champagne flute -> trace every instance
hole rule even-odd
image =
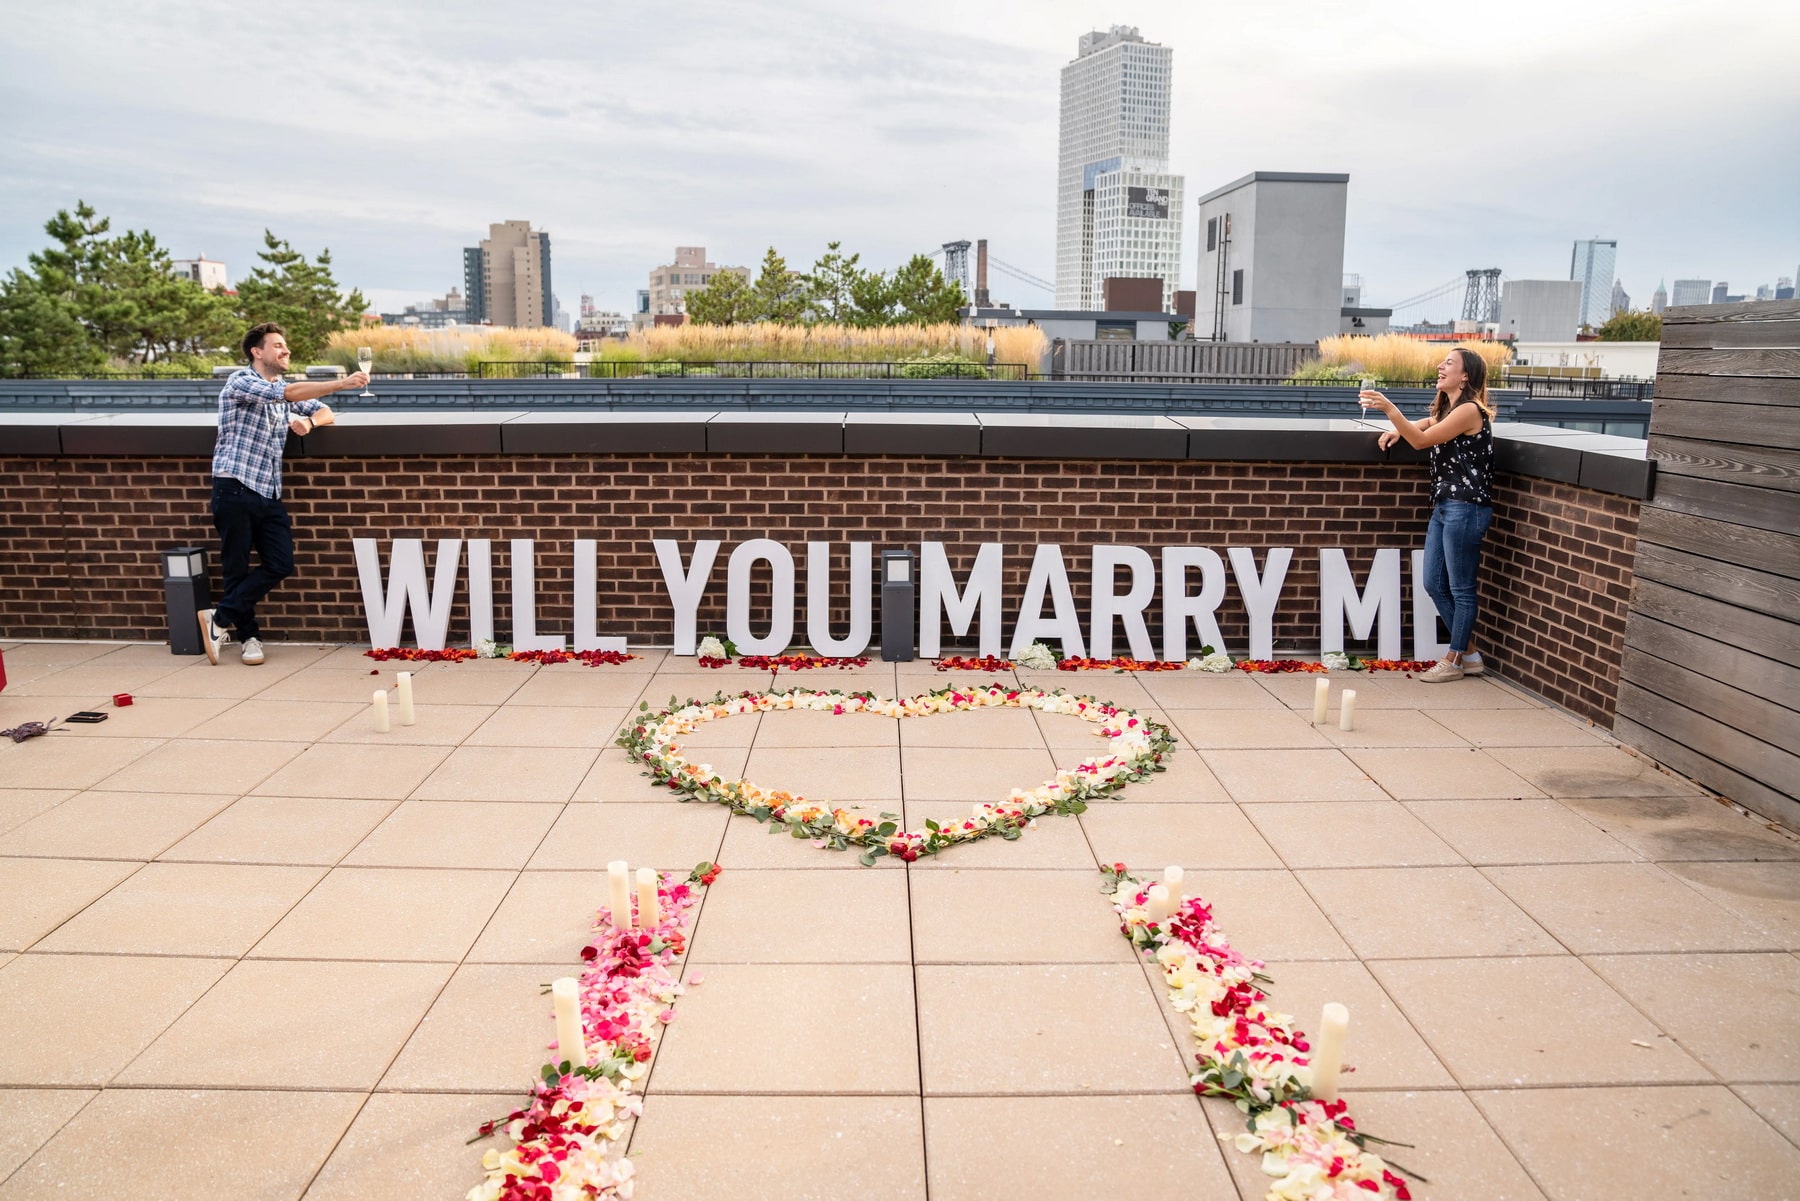
[[[371,347],[364,346],[357,349],[358,370],[366,374],[371,371],[373,358]],[[364,389],[358,396],[372,398],[374,394],[368,390],[367,383]]]
[[[1363,399],[1361,394],[1375,389],[1379,381],[1373,378],[1365,377],[1360,380],[1359,389],[1359,403],[1365,412],[1373,406],[1373,402]]]

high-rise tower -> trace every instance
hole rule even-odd
[[[1582,282],[1582,294],[1578,321],[1580,325],[1597,327],[1605,323],[1610,314],[1618,241],[1597,239],[1574,242],[1570,279]]]

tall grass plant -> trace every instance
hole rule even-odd
[[[1355,381],[1370,377],[1386,384],[1434,384],[1438,365],[1452,346],[1468,348],[1482,357],[1488,368],[1490,384],[1498,384],[1504,367],[1511,361],[1513,350],[1503,343],[1475,340],[1454,343],[1430,342],[1395,334],[1373,335],[1341,335],[1319,339],[1319,357],[1306,362],[1290,378],[1298,382]]]

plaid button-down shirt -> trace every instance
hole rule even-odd
[[[286,380],[267,380],[247,366],[230,375],[219,396],[218,430],[213,463],[213,476],[234,479],[266,498],[279,499],[281,494],[281,463],[288,432],[288,424],[294,415],[309,416],[322,406],[318,400],[287,402],[285,396]]]

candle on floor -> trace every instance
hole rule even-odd
[[[580,1010],[577,980],[571,977],[562,977],[552,983],[552,992],[558,1047],[558,1062],[567,1061],[573,1069],[587,1066],[587,1054]]]
[[[377,732],[386,733],[390,731],[388,696],[386,690],[376,690],[373,694],[373,709],[374,725]]]
[[[1343,731],[1354,731],[1354,715],[1356,692],[1352,689],[1345,689],[1341,695],[1339,728]]]
[[[397,694],[400,724],[404,726],[413,726],[415,719],[411,672],[398,672],[397,677]]]
[[[1176,864],[1165,867],[1164,884],[1168,891],[1168,901],[1171,913],[1179,911],[1183,900],[1184,869]]]
[[[1169,902],[1169,890],[1167,886],[1159,883],[1151,886],[1148,890],[1146,908],[1148,919],[1156,923],[1165,920],[1173,910]]]
[[[1312,720],[1314,724],[1324,724],[1328,718],[1330,684],[1328,679],[1320,678],[1315,683]]]
[[[617,929],[630,929],[633,923],[629,874],[627,861],[610,861],[608,865],[609,883],[609,904],[612,924]]]
[[[1332,1102],[1338,1100],[1338,1087],[1347,1032],[1348,1012],[1344,1005],[1332,1001],[1323,1007],[1320,1030],[1312,1045],[1311,1061],[1313,1099],[1323,1102]]]
[[[638,925],[643,928],[647,928],[660,922],[660,914],[658,892],[658,875],[654,868],[644,867],[637,870]]]

